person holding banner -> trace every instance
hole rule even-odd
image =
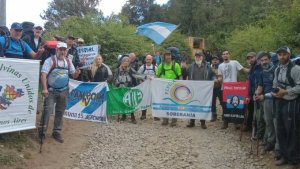
[[[217,107],[216,102],[218,97],[220,105],[222,102],[222,96],[221,83],[218,83],[220,82],[216,80],[216,84],[215,82],[213,91],[212,108],[212,117],[211,122],[213,122],[217,120]],[[214,73],[216,75],[218,74],[218,67],[220,63],[220,58],[218,56],[214,55],[213,57],[212,55],[211,66],[212,70]],[[215,76],[215,79],[218,79],[217,76]]]
[[[64,141],[61,135],[61,133],[63,122],[63,115],[65,111],[66,107],[66,101],[68,94],[69,74],[76,78],[80,73],[80,71],[77,67],[76,71],[73,64],[66,58],[67,52],[67,44],[62,42],[58,42],[56,49],[56,55],[53,56],[47,59],[46,60],[42,68],[41,72],[42,94],[44,98],[45,96],[44,103],[44,110],[41,119],[40,123],[41,127],[38,129],[46,131],[48,124],[49,120],[49,116],[53,111],[54,104],[56,103],[55,110],[55,115],[53,131],[52,135],[55,140],[61,143],[65,142]],[[43,134],[38,136],[43,137]]]
[[[137,73],[134,69],[129,66],[130,62],[130,60],[128,56],[123,56],[125,57],[120,58],[120,65],[115,72],[114,79],[114,85],[117,87],[134,87],[134,78],[139,79],[145,79],[145,76],[141,76],[137,74]],[[133,124],[136,124],[137,122],[134,115],[134,112],[132,112],[131,115],[131,120]],[[124,121],[126,120],[126,114],[122,114],[122,116],[121,120]]]
[[[172,55],[170,50],[165,50],[163,57],[163,63],[159,65],[156,74],[156,76],[161,78],[164,79],[178,79],[182,80],[182,77],[180,65],[174,61],[172,61]],[[162,126],[163,125],[168,125],[169,121],[169,119],[167,118],[163,118]],[[176,118],[172,118],[171,124],[169,125],[173,126],[176,126],[177,120]]]
[[[300,67],[290,61],[291,53],[290,49],[287,47],[280,47],[277,51],[279,61],[279,65],[275,70],[273,83],[272,96],[276,98],[275,103],[275,113],[277,124],[277,130],[280,152],[281,159],[274,163],[278,166],[288,164],[288,168],[292,169],[296,169],[299,158],[299,124],[300,90]]]
[[[154,78],[155,74],[156,70],[157,72],[157,67],[151,63],[153,63],[153,58],[149,53],[147,56],[146,54],[145,60],[145,64],[144,64],[139,68],[138,73],[149,77],[152,78]],[[147,109],[143,110],[142,109],[142,114],[140,118],[142,120],[146,119],[146,115]],[[159,118],[155,117],[154,116],[154,120],[159,120]],[[143,81],[142,79],[141,81]]]
[[[112,78],[112,73],[109,67],[103,63],[103,59],[101,55],[97,55],[99,56],[96,56],[93,62],[93,63],[88,70],[88,77],[90,82],[102,82],[106,81],[111,82]]]
[[[195,53],[195,60],[188,68],[188,80],[192,80],[201,81],[205,80],[206,81],[214,80],[215,79],[215,75],[210,65],[205,60],[204,55],[202,52],[199,52]],[[195,126],[195,119],[190,119],[190,121],[187,127],[191,127],[190,128]],[[200,120],[202,129],[206,129],[207,127],[205,123],[205,120]],[[216,80],[215,80],[216,82],[218,81]]]
[[[219,65],[218,70],[218,83],[225,82],[237,82],[237,77],[238,71],[242,71],[241,70],[247,73],[249,72],[249,69],[243,67],[238,61],[234,60],[230,60],[230,55],[229,51],[225,49],[222,53],[222,57],[224,61],[224,62]],[[223,114],[223,124],[221,128],[221,129],[225,129],[228,128],[228,123],[224,118],[224,111],[226,107],[226,102],[222,102]]]

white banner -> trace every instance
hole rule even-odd
[[[79,68],[86,68],[90,66],[93,62],[94,58],[98,55],[98,47],[100,46],[96,45],[91,45],[93,46],[83,46],[77,47],[77,49],[80,61],[84,60],[85,62],[85,64],[81,67]]]
[[[212,113],[211,112],[212,97],[213,91],[213,81],[199,81],[177,80],[155,79],[151,81],[152,105],[152,110],[153,116],[158,117],[176,118],[189,119],[196,119],[211,120]]]
[[[70,89],[69,90],[69,94],[67,100],[67,104],[66,109],[64,115],[64,117],[71,119],[79,120],[83,120],[97,122],[107,122],[106,109],[107,93],[108,87],[106,82],[101,83],[79,82],[81,81],[70,80],[69,85]]]
[[[40,65],[39,61],[35,60],[15,59],[4,58],[0,58],[0,133],[4,133],[23,130],[31,129],[35,128],[36,120],[37,105],[39,78],[39,69]]]

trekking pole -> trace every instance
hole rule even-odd
[[[40,141],[40,146],[39,153],[42,153],[42,148],[44,141],[45,136],[44,129],[45,121],[44,106],[44,99],[45,99],[43,95],[42,100],[43,104],[43,108],[41,109],[43,109],[42,116],[42,124],[40,124],[41,126],[39,132],[38,130],[38,134]]]

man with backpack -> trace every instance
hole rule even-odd
[[[157,68],[153,63],[152,65],[153,59],[153,58],[149,53],[147,56],[146,54],[145,60],[145,64],[144,64],[139,68],[138,73],[142,75],[143,75],[150,77],[154,77],[155,75],[155,71],[156,73]],[[146,119],[146,115],[147,109],[143,110],[142,109],[142,114],[140,118],[142,120]],[[154,120],[159,120],[159,118],[155,117],[154,116]]]
[[[44,102],[44,110],[42,115],[40,124],[41,126],[40,131],[45,131],[48,125],[49,117],[50,113],[53,112],[54,104],[56,102],[55,111],[55,115],[53,131],[52,135],[55,140],[61,143],[65,142],[64,141],[61,135],[61,133],[63,122],[63,116],[66,106],[68,92],[69,75],[72,75],[75,79],[80,73],[80,71],[77,67],[76,71],[74,66],[70,60],[66,58],[67,52],[67,44],[62,42],[58,42],[56,49],[56,55],[52,56],[45,60],[41,72],[42,95],[45,97]],[[41,134],[38,136],[43,137]]]
[[[44,51],[44,50],[41,46],[38,50],[37,53],[32,50],[28,44],[21,39],[22,35],[23,28],[21,24],[16,22],[14,22],[11,26],[10,32],[10,36],[4,36],[0,37],[0,41],[1,47],[0,47],[2,55],[0,57],[15,58],[20,58],[20,59],[24,58],[25,55],[27,55],[31,58],[39,58],[42,54]]]
[[[27,33],[29,34],[24,35],[24,37],[22,37],[22,41],[23,39],[30,47],[34,52],[38,52],[38,50],[42,45],[43,41],[41,35],[42,37],[43,29],[41,26],[34,26],[32,30],[33,32],[33,34]],[[29,56],[26,55],[25,57],[26,59],[30,59]]]
[[[290,49],[287,47],[282,47],[277,50],[279,64],[275,71],[275,76],[273,81],[273,85],[272,96],[276,98],[275,101],[275,113],[277,124],[277,130],[280,152],[281,159],[276,162],[277,166],[288,164],[288,168],[295,169],[298,161],[299,149],[299,109],[300,103],[299,99],[300,89],[300,66],[296,65],[290,61],[291,53]]]
[[[179,64],[174,61],[172,61],[172,57],[171,52],[170,50],[166,50],[164,53],[163,58],[163,63],[159,65],[156,72],[156,76],[163,79],[178,79],[182,80],[181,69]],[[169,121],[169,119],[167,118],[163,118],[162,126],[163,125],[168,125]],[[177,120],[176,118],[172,118],[171,124],[169,125],[173,126],[176,126]]]
[[[205,61],[205,57],[203,53],[202,52],[199,52],[195,53],[195,61],[189,66],[187,70],[188,74],[188,80],[204,81],[211,81],[215,79],[215,73],[213,72],[211,67],[210,64]],[[187,127],[191,127],[190,128],[195,126],[195,119],[190,119],[190,121]],[[200,120],[202,129],[206,129],[207,127],[205,123],[205,120]]]

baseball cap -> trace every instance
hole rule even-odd
[[[67,44],[63,42],[58,42],[57,44],[57,48],[67,48]]]
[[[169,50],[165,50],[164,52],[164,56],[166,54],[171,54],[171,51]]]
[[[205,56],[203,52],[197,52],[196,51],[195,56]]]
[[[255,56],[254,57],[257,55],[256,54],[255,52],[250,52],[246,55],[246,58]]]
[[[291,54],[291,52],[289,48],[287,47],[279,47],[281,48],[277,49],[276,53],[279,54],[281,52],[285,52]]]
[[[214,55],[213,57],[212,55],[212,60],[215,59],[216,59],[220,60],[218,56]]]
[[[22,24],[17,22],[15,22],[11,25],[11,29],[14,29],[23,30]]]
[[[75,37],[71,35],[68,35],[67,38],[70,39],[75,40]]]
[[[79,39],[78,37],[77,42],[84,43],[84,39],[80,38]]]

